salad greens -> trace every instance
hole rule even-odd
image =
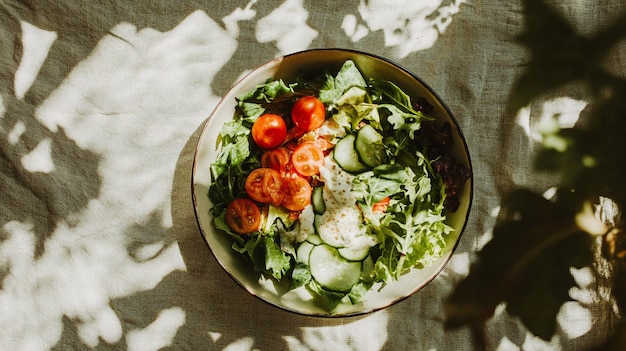
[[[287,280],[291,289],[304,286],[323,300],[328,310],[332,312],[340,303],[358,303],[371,288],[377,284],[382,288],[411,269],[425,267],[441,256],[446,246],[445,236],[453,230],[445,222],[445,209],[456,211],[458,189],[470,176],[468,169],[457,163],[445,153],[450,144],[449,126],[438,126],[429,114],[431,106],[423,99],[414,101],[394,83],[373,77],[366,80],[353,61],[346,61],[335,75],[328,72],[312,79],[300,79],[290,84],[271,79],[248,93],[239,97],[234,119],[223,126],[218,156],[211,168],[213,180],[208,194],[214,206],[211,210],[215,227],[234,237],[232,248],[250,261],[256,270],[270,275],[278,281]],[[264,113],[276,113],[284,116],[297,97],[310,94],[317,96],[327,108],[327,119],[331,119],[340,131],[330,140],[334,145],[346,135],[356,134],[365,124],[373,127],[377,137],[375,145],[382,154],[375,165],[353,175],[351,188],[361,213],[366,234],[372,236],[376,243],[362,260],[360,280],[348,291],[335,291],[321,284],[311,275],[310,262],[297,255],[303,239],[297,239],[300,228],[298,216],[282,208],[271,205],[261,206],[264,219],[260,231],[246,235],[240,235],[233,232],[225,222],[225,209],[232,200],[246,196],[244,182],[247,175],[260,165],[262,150],[251,141],[250,130],[255,120]],[[376,203],[388,200],[384,211],[376,210]]]

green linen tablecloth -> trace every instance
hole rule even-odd
[[[537,125],[542,118],[557,116],[563,126],[574,124],[587,102],[567,93],[546,98],[512,116],[503,116],[510,88],[529,60],[529,52],[514,39],[525,28],[521,1],[439,0],[314,0],[160,0],[156,1],[0,0],[0,294],[0,350],[473,350],[468,329],[444,330],[443,300],[467,273],[477,250],[489,240],[503,194],[514,185],[542,189],[550,184],[530,169],[533,151],[538,147]],[[192,161],[201,126],[224,93],[247,71],[275,57],[307,49],[332,47],[355,49],[389,58],[423,78],[447,103],[464,131],[473,161],[475,194],[470,220],[456,252],[442,273],[423,290],[390,308],[364,316],[334,319],[306,317],[280,310],[252,296],[234,282],[216,262],[200,234],[194,217],[190,189]],[[616,315],[586,271],[574,271],[579,287],[570,293],[578,300],[565,304],[559,314],[557,335],[549,342],[535,337],[500,307],[487,325],[488,350],[584,350],[606,339]],[[548,2],[583,33],[592,33],[625,9],[618,1],[552,1]],[[616,70],[624,72],[624,53],[612,62]]]

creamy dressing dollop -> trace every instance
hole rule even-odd
[[[331,154],[324,159],[324,166],[320,168],[320,178],[324,182],[323,197],[327,210],[317,218],[319,233],[323,241],[337,247],[343,247],[355,249],[374,246],[377,242],[376,236],[367,233],[367,229],[363,222],[363,217],[361,211],[357,205],[357,197],[350,187],[355,176],[347,172],[337,165]],[[315,213],[310,205],[300,213],[300,230],[297,240],[304,241],[310,235],[315,234]]]

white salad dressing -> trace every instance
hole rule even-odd
[[[377,242],[376,236],[368,234],[364,224],[362,214],[356,203],[357,198],[351,188],[353,175],[341,169],[330,155],[325,158],[324,166],[320,168],[320,177],[324,184],[323,196],[326,207],[326,211],[318,217],[318,234],[324,242],[331,243],[336,247],[344,247],[354,249],[374,246]],[[307,206],[300,215],[300,232],[298,236],[299,241],[306,240],[307,236],[315,233],[315,215],[311,206]]]
[[[309,236],[315,234],[314,227],[314,220],[315,214],[313,210],[313,206],[310,204],[304,208],[300,214],[299,218],[298,231],[296,238],[297,242],[302,242],[306,240]]]

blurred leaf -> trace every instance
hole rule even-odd
[[[446,302],[447,327],[452,328],[464,325],[479,325],[491,317],[499,304],[506,303],[509,314],[518,316],[530,331],[548,341],[556,330],[556,316],[562,304],[571,300],[568,291],[576,285],[570,273],[570,267],[582,267],[592,262],[591,237],[576,227],[574,220],[575,211],[564,211],[560,204],[551,202],[529,191],[517,189],[509,198],[507,220],[495,228],[493,238],[479,253],[479,258],[471,267],[469,276],[458,284],[455,290]]]
[[[606,80],[613,79],[602,66],[603,60],[613,46],[626,37],[626,14],[617,20],[613,25],[589,38],[580,35],[567,21],[563,16],[541,0],[524,0],[525,31],[518,40],[530,50],[531,60],[524,74],[519,78],[511,91],[509,105],[511,111],[516,111],[530,103],[533,99],[558,87],[571,82],[583,80],[589,83],[596,90],[601,88]]]
[[[544,131],[544,148],[539,153],[534,165],[535,169],[550,172],[559,176],[555,185],[559,189],[555,201],[546,200],[542,196],[523,189],[514,190],[502,204],[502,216],[495,226],[492,240],[482,248],[467,277],[459,283],[446,302],[446,324],[448,328],[470,326],[478,342],[483,342],[484,324],[494,313],[498,305],[505,304],[508,313],[518,317],[531,332],[548,341],[556,332],[556,317],[563,303],[570,301],[569,290],[576,285],[570,273],[570,267],[584,267],[593,264],[593,236],[576,226],[575,217],[586,201],[604,196],[612,200],[623,210],[626,199],[626,80],[605,70],[604,61],[614,47],[626,37],[626,12],[617,21],[588,37],[580,35],[563,16],[541,0],[523,0],[526,31],[517,39],[529,49],[531,58],[524,72],[512,87],[507,114],[512,118],[518,110],[526,106],[532,101],[570,83],[583,83],[591,94],[586,111],[586,121],[571,128]],[[613,293],[623,313],[626,307],[626,253],[622,228],[618,230],[621,235],[604,242],[614,252],[609,258],[618,266],[614,276]],[[623,323],[615,336],[601,350],[623,350],[626,346]]]

